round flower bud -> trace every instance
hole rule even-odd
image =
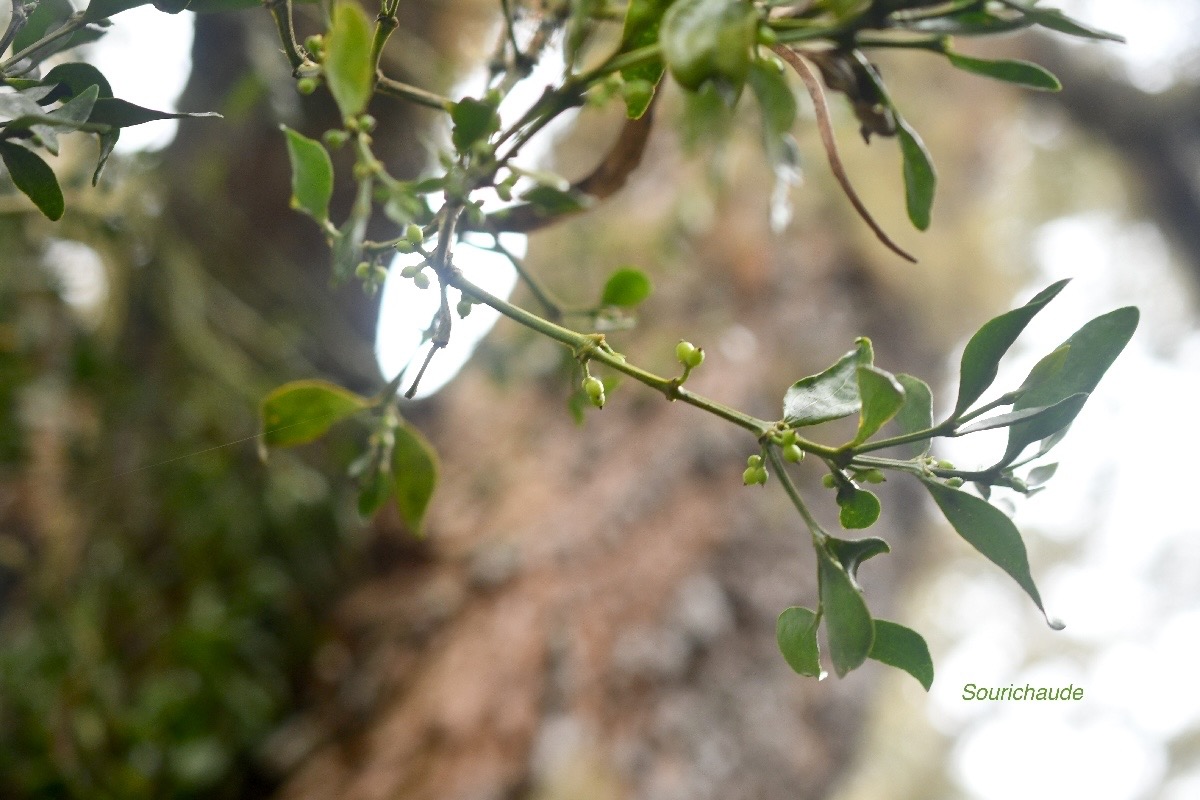
[[[836,484],[836,480],[831,473],[828,473],[823,476],[822,481],[823,486],[827,488],[834,488]]]
[[[349,138],[349,134],[342,130],[336,129],[332,129],[325,132],[322,138],[325,144],[332,149],[336,149],[346,144]]]
[[[405,237],[408,242],[414,246],[421,245],[424,240],[424,234],[420,226],[414,223],[410,223],[406,228]]]
[[[677,359],[680,363],[686,366],[698,350],[692,343],[681,340],[677,345],[675,351]]]
[[[747,467],[743,473],[743,484],[748,486],[758,483],[758,472],[762,467]]]
[[[318,86],[318,82],[315,78],[307,77],[297,79],[296,87],[298,92],[303,95],[310,95],[314,93]]]
[[[945,481],[945,485],[952,488],[957,488],[962,486],[964,482],[963,478],[957,477],[951,477]]]
[[[601,380],[593,376],[588,376],[583,382],[583,388],[592,404],[598,408],[603,408],[606,398],[603,384]]]
[[[421,272],[416,274],[413,278],[414,283],[418,288],[423,290],[428,288],[430,285],[430,278],[423,272]]]
[[[748,457],[746,462],[748,467],[755,468],[759,467],[762,463],[762,459],[761,455],[753,454]]]
[[[804,452],[794,443],[784,446],[782,452],[784,459],[793,463],[799,463],[805,456]]]

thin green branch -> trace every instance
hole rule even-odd
[[[292,0],[263,0],[263,5],[270,13],[275,23],[279,38],[293,71],[293,76],[299,77],[302,68],[309,66],[316,67],[301,45],[297,42],[294,26]]]
[[[814,538],[818,540],[824,540],[828,535],[810,512],[786,470],[786,463],[781,456],[778,448],[769,445],[766,449],[768,458],[783,489],[809,528]]]
[[[32,56],[41,50],[63,38],[71,35],[87,25],[86,17],[86,10],[76,12],[69,17],[63,25],[17,52],[0,64],[0,74],[7,75],[9,70],[23,60]]]
[[[499,234],[493,233],[494,242],[492,249],[509,260],[519,277],[542,307],[550,321],[559,322],[565,314],[562,305],[553,299],[542,284],[525,266],[523,261],[501,243]]]
[[[372,42],[371,57],[372,73],[378,77],[383,50],[389,38],[399,25],[396,15],[398,0],[384,0],[377,18]]]
[[[450,99],[432,92],[378,74],[376,88],[378,93],[406,100],[427,107],[448,112],[453,108],[454,104]]]

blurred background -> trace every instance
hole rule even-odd
[[[1076,0],[1063,9],[1129,42],[1081,45],[1030,35],[966,44],[969,53],[1033,58],[1057,73],[1066,87],[1059,95],[1022,94],[918,56],[878,59],[898,104],[926,139],[941,174],[932,228],[922,235],[907,228],[895,142],[860,143],[850,109],[833,97],[844,159],[868,207],[921,262],[908,266],[879,246],[835,189],[808,111],[797,126],[802,170],[795,183],[765,166],[753,119],[724,143],[680,148],[678,94],[668,90],[643,167],[596,212],[513,244],[565,302],[587,303],[617,265],[636,264],[657,284],[636,331],[616,335],[617,347],[656,371],[670,372],[678,338],[704,345],[710,357],[692,379],[698,391],[771,419],[788,384],[825,366],[868,334],[884,368],[928,377],[937,397],[950,396],[962,343],[979,324],[1063,276],[1075,279],[1015,347],[998,385],[1017,385],[1032,363],[1095,314],[1136,302],[1142,326],[1057,451],[1062,463],[1045,493],[1011,502],[1049,611],[1068,625],[1053,633],[1019,590],[940,522],[917,487],[888,482],[880,531],[894,553],[862,568],[872,610],[925,633],[938,674],[928,695],[909,676],[875,665],[820,683],[794,675],[774,646],[775,615],[815,597],[811,549],[781,491],[742,488],[738,476],[755,444],[718,421],[627,384],[579,428],[566,407],[571,388],[560,350],[505,322],[497,326],[437,392],[404,408],[442,455],[442,478],[422,540],[413,540],[392,511],[364,524],[345,470],[368,431],[348,423],[321,444],[256,458],[257,402],[282,381],[319,376],[371,393],[407,358],[404,341],[427,323],[400,287],[370,299],[356,285],[330,289],[327,250],[311,223],[288,209],[289,172],[278,123],[316,135],[337,119],[329,98],[297,96],[267,14],[162,15],[148,6],[123,13],[91,54],[121,97],[153,107],[220,111],[225,118],[131,128],[99,189],[86,188],[90,141],[55,164],[69,192],[67,217],[51,225],[10,191],[0,198],[0,797],[99,798],[729,799],[1186,798],[1200,797],[1200,697],[1192,667],[1200,632],[1200,555],[1184,460],[1200,446],[1187,399],[1200,395],[1195,293],[1200,266],[1200,9],[1185,0]],[[405,3],[388,72],[454,96],[481,91],[480,68],[500,30],[495,2]],[[421,174],[447,134],[436,116],[379,98],[379,149],[396,173]],[[540,161],[572,179],[588,173],[620,129],[621,109],[582,110]],[[966,702],[964,684],[1082,686],[1085,699],[1064,705]],[[977,436],[934,451],[960,464],[985,463],[999,443]],[[820,519],[836,527],[836,509],[812,464],[797,473]],[[476,258],[469,267],[511,283],[496,265]]]

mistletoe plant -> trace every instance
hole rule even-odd
[[[430,360],[451,341],[454,319],[481,303],[567,348],[583,373],[577,397],[602,409],[615,383],[593,372],[618,373],[747,430],[755,442],[742,477],[747,486],[778,482],[811,533],[819,589],[813,608],[789,607],[778,616],[777,637],[784,658],[800,675],[823,675],[817,633],[823,622],[832,669],[841,677],[872,658],[905,670],[930,688],[933,665],[923,637],[901,624],[872,617],[856,575],[861,562],[890,550],[883,539],[836,537],[820,526],[789,475],[788,465],[810,456],[823,462],[844,529],[868,529],[881,515],[880,501],[867,487],[896,472],[921,482],[958,534],[1013,578],[1045,615],[1019,530],[989,499],[994,486],[1033,494],[1053,475],[1055,465],[1042,463],[1130,338],[1139,318],[1135,307],[1122,308],[1094,318],[1036,364],[1022,384],[980,403],[998,375],[998,364],[1032,318],[1066,286],[1062,280],[979,328],[963,352],[957,398],[950,416],[935,423],[931,390],[921,379],[881,369],[865,337],[827,370],[799,379],[785,392],[779,420],[760,419],[695,393],[685,385],[705,353],[689,342],[677,343],[678,375],[654,375],[615,350],[602,331],[626,319],[651,290],[648,276],[628,267],[612,273],[597,306],[579,313],[558,306],[527,267],[500,242],[502,232],[529,232],[585,210],[616,191],[640,162],[667,72],[685,97],[689,131],[722,131],[738,111],[747,84],[761,114],[765,157],[781,169],[792,165],[797,106],[789,69],[809,94],[830,168],[849,201],[886,247],[912,260],[872,219],[840,162],[825,90],[846,95],[868,143],[873,135],[898,139],[908,217],[918,230],[928,227],[937,176],[926,146],[901,113],[868,53],[883,50],[918,51],[942,57],[953,67],[1038,90],[1058,90],[1057,78],[1031,62],[974,58],[956,50],[953,37],[997,34],[1035,26],[1082,38],[1121,40],[1030,0],[765,0],[556,0],[499,2],[504,22],[484,94],[452,100],[384,74],[381,56],[398,26],[398,0],[383,0],[373,21],[354,0],[327,2],[320,6],[321,32],[297,37],[292,0],[263,0],[302,94],[328,88],[343,120],[319,139],[283,128],[292,167],[292,206],[319,224],[330,243],[335,280],[360,279],[368,291],[377,290],[397,252],[414,260],[400,272],[422,290],[435,286],[441,300],[427,330],[428,351],[406,394],[413,395]],[[57,135],[79,131],[99,137],[97,179],[122,127],[169,116],[118,100],[96,67],[66,61],[42,73],[46,58],[101,36],[111,16],[147,0],[95,0],[78,12],[64,0],[12,0],[13,13],[0,48],[14,51],[0,66],[0,151],[11,182],[53,220],[63,214],[63,193],[40,152],[57,153]],[[263,446],[285,448],[321,438],[340,419],[373,413],[373,432],[351,472],[362,482],[358,508],[369,517],[394,496],[403,520],[418,533],[436,483],[436,457],[423,437],[403,420],[397,401],[401,376],[370,399],[318,379],[288,383],[262,401]],[[516,160],[550,122],[572,108],[617,98],[624,102],[628,120],[612,150],[592,173],[575,183],[521,167]],[[420,180],[396,179],[372,149],[375,120],[365,111],[377,94],[434,108],[447,114],[451,138],[436,170]],[[455,249],[467,233],[492,236],[495,250],[509,258],[539,306],[536,312],[494,295],[468,280],[454,264]],[[1007,427],[1008,444],[993,465],[963,470],[929,456],[931,440]],[[564,73],[510,125],[501,122],[499,104],[551,48],[561,47]],[[330,215],[335,173],[329,150],[346,147],[353,152],[354,201],[342,220]],[[227,11],[258,4],[244,0],[160,0],[159,10]],[[810,432],[822,423],[857,416],[859,425],[849,442],[822,442]],[[394,238],[366,240],[367,225],[379,214],[395,224]],[[506,203],[498,210],[483,205],[489,196]]]

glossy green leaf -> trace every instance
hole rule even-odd
[[[65,203],[63,195],[54,172],[50,166],[36,154],[16,144],[0,141],[0,155],[14,185],[34,202],[40,211],[51,220],[59,220],[65,211]]]
[[[1026,548],[1018,530],[1010,519],[1002,511],[981,498],[931,479],[921,479],[941,511],[959,535],[983,555],[1002,569],[1027,593],[1045,616],[1045,611],[1042,600],[1031,575]],[[1047,622],[1053,627],[1060,627],[1062,623],[1053,623],[1047,615]]]
[[[840,678],[861,665],[869,655],[874,637],[873,623],[863,596],[844,569],[838,564],[834,557],[822,548],[818,548],[818,570],[819,592],[831,659],[836,673]]]
[[[945,54],[950,63],[959,69],[1028,88],[1045,91],[1058,91],[1062,88],[1058,78],[1041,66],[1030,62],[1019,60],[989,60],[974,58],[950,51]]]
[[[1031,470],[1025,480],[1026,485],[1032,488],[1037,488],[1048,482],[1056,472],[1058,467],[1058,462],[1037,467]]]
[[[861,563],[877,555],[890,553],[890,547],[885,540],[873,537],[855,540],[845,540],[830,536],[826,541],[826,546],[857,586],[857,570]]]
[[[95,103],[88,121],[92,123],[111,125],[115,127],[130,127],[157,120],[191,118],[222,117],[218,112],[166,112],[148,109],[118,98],[100,98]]]
[[[626,8],[620,52],[627,52],[657,44],[662,17],[672,0],[630,0]],[[659,57],[645,63],[627,67],[620,72],[626,82],[644,81],[651,86],[651,92],[625,97],[628,118],[637,119],[644,115],[652,100],[655,89],[666,68]]]
[[[466,152],[476,141],[485,141],[500,128],[500,119],[494,106],[481,100],[467,97],[455,104],[451,112],[452,126],[452,140],[455,147],[459,152]]]
[[[790,131],[796,119],[797,107],[795,96],[785,75],[772,61],[756,60],[751,64],[748,76],[748,81],[757,99],[762,115],[764,131],[770,136],[778,137]]]
[[[5,123],[26,116],[35,116],[44,113],[44,109],[37,101],[46,97],[46,87],[33,86],[15,93],[0,93],[0,123]]]
[[[303,211],[321,223],[328,219],[328,207],[333,193],[334,179],[333,165],[326,149],[320,142],[309,138],[285,126],[281,127],[286,136],[288,153],[291,165],[292,188],[291,207]]]
[[[634,307],[641,303],[650,296],[653,287],[649,278],[642,271],[632,268],[622,268],[615,271],[609,278],[604,287],[601,300],[601,305],[612,305],[626,307]]]
[[[870,341],[864,337],[856,340],[856,347],[823,372],[800,379],[787,390],[784,400],[784,417],[789,427],[807,426],[845,417],[858,413],[861,408],[861,398],[858,387],[857,374],[858,367],[872,364],[873,352]]]
[[[1131,306],[1118,309],[1089,321],[1063,343],[1067,350],[1061,367],[1048,376],[1029,385],[1014,404],[1013,411],[1042,406],[1054,406],[1075,394],[1090,394],[1133,335],[1139,320],[1139,309]],[[1019,455],[1028,444],[1048,436],[1071,422],[1082,406],[1081,401],[1076,407],[1065,406],[1061,412],[1051,417],[1043,417],[1012,425],[1003,463],[1009,463]]]
[[[322,380],[303,380],[287,383],[277,388],[265,397],[261,405],[260,414],[263,430],[263,443],[269,447],[287,447],[314,441],[322,436],[336,423],[370,407],[370,401],[337,385]]]
[[[150,4],[150,0],[93,0],[88,5],[84,15],[84,21],[92,22],[111,17],[129,9]]]
[[[76,130],[86,121],[98,95],[99,87],[91,86],[78,95],[70,99],[58,108],[51,111],[45,112],[39,109],[38,113],[21,116],[4,123],[3,129],[6,135],[11,136],[14,131],[27,130],[33,133],[37,140],[53,155],[58,155],[57,133]]]
[[[747,77],[756,40],[757,16],[752,6],[744,0],[677,0],[667,10],[662,19],[659,38],[664,60],[676,81],[686,89],[694,91],[707,81],[717,79],[733,87],[740,87]]]
[[[934,17],[911,22],[906,25],[910,30],[927,33],[957,35],[982,35],[1004,33],[1032,26],[1032,21],[1022,18],[1003,19],[985,11],[964,10],[948,16]]]
[[[857,368],[857,381],[861,401],[860,420],[857,433],[852,442],[853,445],[861,444],[872,436],[898,413],[904,403],[905,396],[903,387],[892,374],[871,365],[862,365]]]
[[[778,647],[789,665],[799,674],[811,677],[820,677],[822,673],[819,658],[819,647],[817,635],[819,621],[813,611],[802,607],[791,607],[784,610],[777,619],[776,631]]]
[[[1000,315],[987,322],[972,336],[963,352],[960,369],[960,386],[953,417],[959,417],[983,394],[996,378],[999,362],[1034,316],[1060,292],[1069,281],[1063,280],[1055,283],[1040,292],[1024,305]]]
[[[896,121],[896,135],[898,139],[903,159],[903,174],[907,212],[911,222],[919,230],[926,230],[930,223],[932,205],[936,188],[936,174],[931,157],[918,133],[897,114]]]
[[[414,428],[404,425],[395,429],[395,442],[392,453],[392,474],[397,504],[401,517],[411,532],[417,535],[421,533],[424,517],[438,480],[438,464],[435,451],[425,438]]]
[[[917,679],[926,691],[930,691],[934,676],[934,667],[927,643],[920,634],[900,624],[886,620],[874,619],[874,638],[869,657],[888,665],[901,669]]]
[[[370,22],[361,7],[351,0],[343,0],[334,7],[331,27],[325,39],[325,53],[323,67],[325,77],[343,118],[354,118],[365,110],[374,88],[374,76],[371,60],[371,48],[372,36]]]
[[[1011,426],[1018,423],[1030,423],[1029,431],[1038,435],[1029,441],[1036,441],[1050,435],[1063,427],[1071,421],[1089,397],[1087,393],[1077,393],[1051,406],[1041,406],[1014,411],[977,421],[955,431],[955,437],[988,430]]]
[[[869,491],[849,485],[838,488],[836,499],[840,508],[839,517],[842,526],[847,529],[861,529],[869,527],[876,522],[881,512],[881,505],[876,495]]]
[[[925,382],[911,375],[899,374],[896,379],[905,390],[905,400],[895,418],[902,434],[907,434],[932,428],[933,424],[933,406],[931,390]],[[899,446],[912,458],[928,454],[932,440],[926,440]]]
[[[1124,43],[1125,39],[1123,36],[1091,27],[1064,14],[1061,10],[1049,8],[1034,7],[1024,8],[1026,18],[1037,24],[1052,30],[1087,39],[1102,40]]]

